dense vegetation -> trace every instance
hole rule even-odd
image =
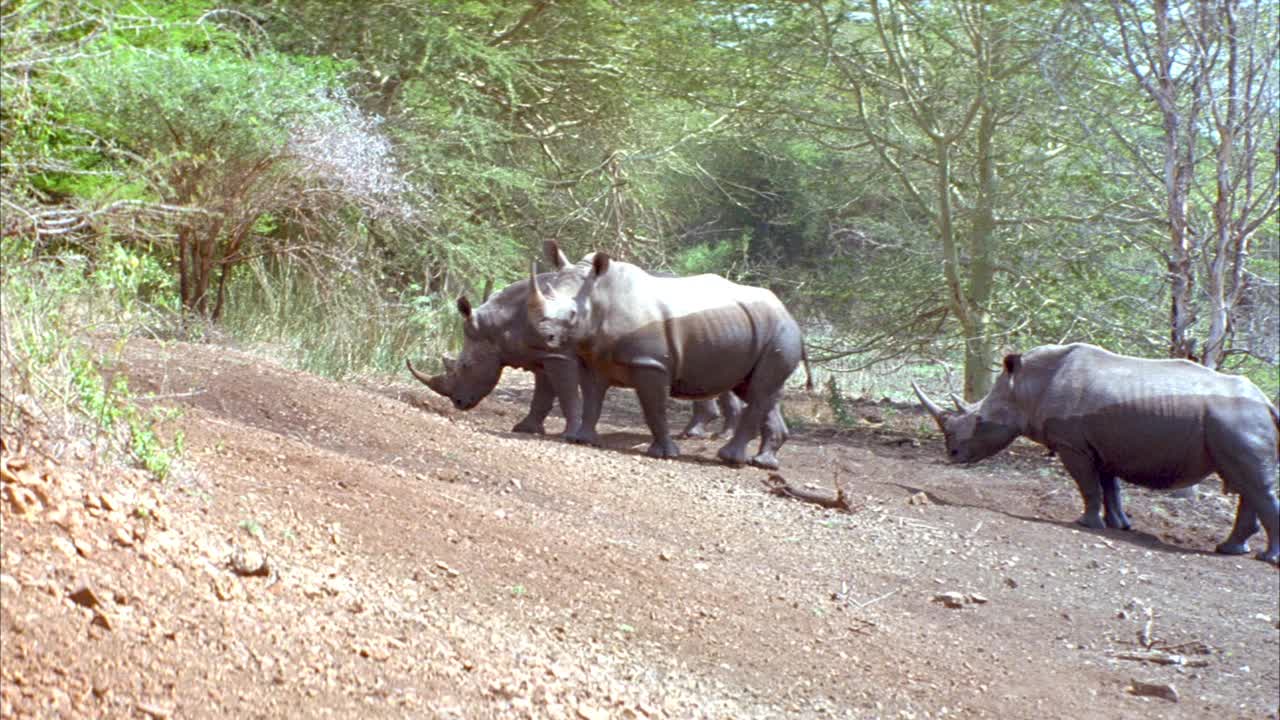
[[[831,371],[941,361],[970,399],[985,392],[1000,352],[1047,342],[1084,340],[1143,356],[1182,356],[1253,377],[1272,396],[1280,386],[1280,241],[1277,237],[1277,3],[1273,0],[912,3],[901,0],[761,2],[303,0],[11,0],[0,4],[3,53],[0,93],[5,419],[29,413],[22,397],[79,397],[103,416],[109,395],[87,369],[107,338],[139,333],[263,344],[301,367],[333,375],[394,370],[405,356],[433,358],[458,339],[452,297],[477,296],[520,277],[542,239],[555,237],[575,255],[599,247],[658,270],[719,273],[776,290],[806,325],[815,356]],[[99,339],[89,352],[75,337]]]

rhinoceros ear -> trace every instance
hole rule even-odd
[[[460,314],[465,318],[470,319],[472,312],[472,306],[468,299],[465,295],[460,295],[457,299],[456,306]]]
[[[1022,366],[1022,356],[1019,354],[1009,354],[1004,358],[1003,365],[1006,372],[1012,375]]]
[[[552,266],[558,269],[562,269],[566,267],[570,264],[567,257],[560,248],[557,241],[548,239],[544,241],[543,246],[544,259]]]
[[[603,275],[608,269],[611,259],[609,255],[603,251],[599,251],[594,254],[592,262],[593,272],[595,276]]]

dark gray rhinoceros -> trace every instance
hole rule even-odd
[[[529,302],[529,321],[544,346],[575,352],[583,360],[583,415],[579,440],[598,444],[595,428],[604,395],[610,385],[635,388],[654,440],[646,452],[652,457],[674,457],[680,452],[669,436],[665,410],[666,397],[705,398],[732,391],[747,402],[733,435],[717,455],[729,465],[746,463],[746,445],[758,431],[761,436],[760,448],[751,463],[765,468],[777,468],[776,452],[788,435],[779,405],[785,382],[804,356],[801,329],[776,296],[767,289],[739,285],[717,276],[655,277],[630,263],[614,261],[605,253],[597,251],[575,265],[564,264],[546,292],[535,286]]]
[[[545,420],[558,399],[566,421],[564,436],[576,440],[581,417],[580,364],[575,355],[533,346],[527,322],[527,308],[530,280],[524,280],[507,287],[474,310],[465,295],[457,300],[457,307],[464,320],[464,346],[458,358],[443,357],[446,374],[429,377],[419,371],[406,359],[408,370],[420,381],[437,393],[451,399],[456,407],[465,411],[475,406],[494,389],[504,368],[513,367],[531,371],[536,381],[529,413],[514,426],[514,432],[545,433]],[[689,438],[709,435],[706,425],[722,415],[725,425],[721,432],[732,432],[741,409],[741,401],[726,393],[716,400],[703,400],[694,403],[692,416],[683,434]],[[547,273],[540,276],[540,282],[549,282],[555,275]]]
[[[1084,501],[1084,513],[1077,522],[1090,528],[1129,528],[1117,479],[1154,489],[1175,489],[1192,486],[1216,471],[1227,491],[1240,494],[1234,529],[1216,551],[1226,554],[1248,553],[1248,539],[1262,526],[1267,531],[1268,545],[1257,557],[1275,564],[1280,556],[1280,508],[1275,491],[1280,425],[1276,407],[1246,378],[1222,374],[1185,360],[1150,360],[1119,355],[1088,344],[1043,346],[1004,358],[1004,368],[990,393],[977,404],[963,406],[956,397],[957,412],[943,410],[912,383],[917,395],[943,431],[950,462],[972,463],[996,454],[1021,435],[1054,450],[1077,484]]]

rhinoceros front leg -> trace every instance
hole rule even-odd
[[[679,449],[669,435],[666,413],[666,400],[670,393],[668,377],[664,371],[649,369],[635,369],[632,374],[633,383],[641,405],[646,422],[654,439],[646,452],[648,456],[658,458],[673,458],[679,456]]]
[[[1078,451],[1067,449],[1059,449],[1060,459],[1068,472],[1075,481],[1084,502],[1084,512],[1077,521],[1079,525],[1095,529],[1101,529],[1106,527],[1102,517],[1104,494],[1102,480],[1092,459]]]
[[[601,441],[596,429],[602,410],[604,398],[609,386],[607,381],[597,373],[589,369],[583,369],[581,376],[581,415],[579,424],[571,433],[567,426],[563,438],[569,442],[599,446]]]
[[[543,372],[546,376],[550,394],[559,401],[566,423],[562,436],[570,439],[579,435],[582,422],[584,398],[580,383],[585,375],[576,356],[547,358],[543,360]]]
[[[513,432],[520,433],[541,434],[545,433],[545,419],[550,412],[555,402],[555,395],[547,375],[542,371],[534,371],[535,384],[533,396],[530,408],[526,416],[513,427]]]

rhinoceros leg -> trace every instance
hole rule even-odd
[[[636,369],[632,374],[634,385],[647,423],[653,437],[653,441],[645,453],[651,457],[660,458],[673,458],[679,456],[679,450],[669,435],[666,413],[666,400],[670,392],[666,373],[658,370]]]
[[[771,470],[779,468],[776,452],[786,440],[788,434],[786,425],[782,415],[780,403],[775,403],[767,415],[765,420],[761,425],[761,440],[759,453],[751,461],[752,465]]]
[[[700,438],[710,435],[705,425],[720,416],[714,401],[708,400],[696,400],[692,402],[692,415],[688,424],[680,434],[681,438]]]
[[[1121,490],[1118,480],[1114,475],[1100,474],[1099,481],[1103,495],[1104,519],[1106,527],[1126,530],[1130,530],[1132,526],[1129,519],[1123,510],[1123,503]]]
[[[737,395],[731,392],[727,392],[720,395],[716,400],[723,417],[723,426],[717,435],[731,436],[735,431],[743,409],[743,402]]]
[[[1066,449],[1059,449],[1060,460],[1076,483],[1085,505],[1084,512],[1076,522],[1083,526],[1100,530],[1106,526],[1102,517],[1104,494],[1102,480],[1092,459],[1076,450]]]
[[[1275,479],[1277,470],[1276,433],[1241,432],[1232,418],[1216,418],[1211,415],[1208,430],[1210,449],[1225,487],[1239,493],[1240,497],[1235,525],[1231,534],[1219,548],[1219,552],[1248,552],[1247,539],[1256,531],[1258,522],[1267,533],[1267,548],[1256,555],[1257,559],[1280,565],[1280,501],[1276,496]]]
[[[596,429],[602,409],[605,395],[608,389],[608,382],[596,372],[586,368],[583,372],[581,380],[581,417],[579,425],[571,430],[567,427],[563,437],[569,442],[599,446],[601,441]]]
[[[751,398],[743,410],[731,440],[718,451],[718,457],[727,464],[737,466],[746,463],[746,446],[763,424],[770,411],[776,407],[781,397],[781,387],[762,398]],[[773,460],[775,468],[777,468],[776,456]],[[768,456],[761,458],[768,463]]]
[[[1248,541],[1261,527],[1257,518],[1257,514],[1247,499],[1241,495],[1238,502],[1237,513],[1233,528],[1227,539],[1215,548],[1216,552],[1229,555],[1235,555],[1246,554],[1249,550]]]
[[[543,373],[546,377],[550,392],[559,403],[566,422],[562,435],[567,438],[579,436],[583,412],[583,395],[584,389],[580,388],[586,373],[577,357],[549,357],[543,360]]]
[[[545,433],[545,419],[550,412],[555,402],[555,397],[549,380],[544,372],[534,371],[535,384],[533,396],[530,408],[526,416],[513,427],[513,432],[520,433],[541,434]]]

